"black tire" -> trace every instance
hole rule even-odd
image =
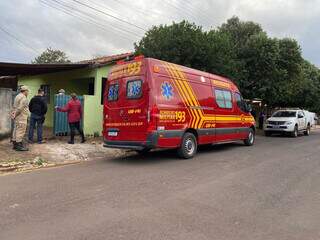
[[[244,140],[244,144],[247,146],[251,146],[254,145],[255,139],[255,131],[251,128],[250,128],[247,139]]]
[[[188,159],[193,158],[197,151],[197,142],[196,138],[193,133],[187,132],[183,135],[181,145],[178,150],[178,154],[181,158]]]
[[[305,137],[306,136],[309,136],[310,134],[311,128],[309,123],[307,127],[307,128],[304,132]]]
[[[137,153],[141,155],[144,155],[148,153],[148,151],[149,153],[151,149],[149,148],[145,148],[141,150],[136,150]]]
[[[271,137],[271,132],[267,131],[264,132],[265,136],[269,137],[270,135]]]
[[[291,134],[291,136],[295,138],[298,137],[299,131],[298,132],[298,127],[296,124],[294,130]]]

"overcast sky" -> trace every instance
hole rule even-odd
[[[186,19],[204,27],[204,29],[216,28],[232,16],[238,16],[243,20],[250,20],[260,23],[270,36],[279,37],[289,37],[297,39],[302,48],[304,57],[320,67],[320,0],[151,0],[137,0],[133,1],[123,0],[0,0],[0,61],[29,62],[48,47],[65,51],[72,61],[87,59],[97,56],[117,54],[133,50],[133,43],[139,40],[143,35],[145,30],[154,25],[165,24]]]

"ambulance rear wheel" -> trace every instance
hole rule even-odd
[[[183,135],[183,136],[180,148],[178,150],[178,154],[181,158],[188,159],[193,158],[197,151],[197,141],[195,136],[194,135],[194,134],[188,132]]]

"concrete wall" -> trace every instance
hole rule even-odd
[[[10,135],[11,131],[11,125],[10,112],[12,108],[12,103],[13,93],[11,89],[1,88],[0,89],[0,138]]]

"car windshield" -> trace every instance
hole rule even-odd
[[[296,112],[294,111],[279,111],[275,113],[271,116],[274,117],[296,117]]]

